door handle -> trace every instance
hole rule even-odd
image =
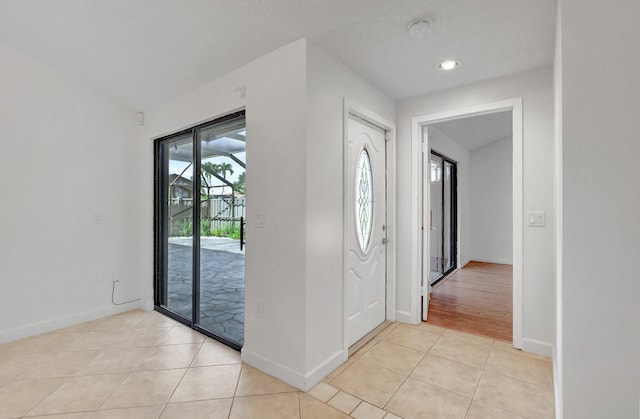
[[[383,245],[387,245],[388,241],[388,239],[386,238],[382,238],[381,242]]]

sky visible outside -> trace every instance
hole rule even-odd
[[[241,173],[246,170],[226,156],[218,156],[201,161],[204,162],[210,162],[215,164],[228,163],[232,165],[233,174],[227,173],[227,179],[232,183],[236,181]],[[169,174],[173,174],[180,175],[181,173],[190,163],[186,162],[174,160],[169,160]],[[193,164],[181,175],[187,179],[191,179],[193,175]],[[233,154],[242,161],[246,161],[246,152]],[[215,185],[222,184],[218,179],[212,179],[212,184]]]

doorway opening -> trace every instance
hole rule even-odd
[[[432,287],[429,304],[428,322],[460,331],[479,334],[502,340],[512,340],[512,193],[512,111],[504,111],[487,114],[471,116],[425,125],[431,148],[429,166],[430,222],[430,278]],[[435,151],[436,147],[454,154],[461,164],[461,177],[457,178],[457,165],[449,158]],[[457,239],[458,226],[460,235],[461,269],[456,271]],[[464,208],[457,218],[458,197]]]
[[[422,201],[416,201],[418,233],[415,237],[417,249],[416,262],[418,301],[422,320],[436,322],[438,317],[469,325],[471,317],[476,317],[475,329],[465,331],[512,341],[515,348],[522,348],[522,162],[522,100],[517,98],[499,102],[442,112],[413,119],[413,142],[422,153],[414,159],[414,168],[422,169],[415,188]],[[429,209],[440,198],[431,185],[431,150],[456,162],[457,193],[456,197],[457,219],[454,223],[457,229],[456,266],[443,281],[433,283],[442,265],[448,266],[432,247],[442,245],[430,237]],[[488,326],[494,322],[492,317],[506,319],[507,334],[491,335],[494,331]],[[453,323],[440,324],[455,328]],[[469,297],[469,304],[462,301]]]
[[[160,312],[236,349],[240,349],[244,342],[244,315],[245,229],[246,123],[244,110],[191,128],[155,141],[155,309]]]

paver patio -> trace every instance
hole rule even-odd
[[[240,251],[238,240],[210,237],[201,237],[200,272],[200,326],[224,338],[242,345],[244,341],[244,274],[245,260],[244,251]],[[169,239],[168,272],[168,307],[173,310],[190,318],[192,313],[192,253],[191,238],[182,237]]]

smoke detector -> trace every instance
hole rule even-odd
[[[431,32],[432,26],[432,21],[427,18],[420,18],[408,24],[408,30],[411,36],[415,38],[421,38],[427,35]]]

